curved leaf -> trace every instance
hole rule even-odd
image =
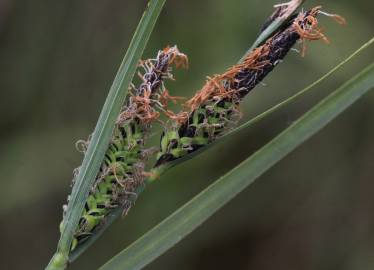
[[[219,209],[260,176],[297,147],[320,130],[374,86],[374,64],[372,64],[354,77],[315,106],[298,120],[274,139],[235,168],[219,179],[182,207],[127,248],[121,252],[99,269],[101,270],[119,269],[128,270],[141,269],[174,245],[195,229]]]
[[[120,66],[109,92],[93,134],[78,175],[75,181],[68,207],[63,223],[61,236],[57,248],[56,252],[46,269],[65,269],[74,232],[77,226],[90,189],[98,172],[108,146],[116,120],[119,114],[127,93],[127,90],[136,70],[137,64],[142,54],[159,15],[166,0],[151,0],[140,22],[132,39],[126,54]]]

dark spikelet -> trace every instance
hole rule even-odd
[[[164,79],[172,79],[172,75],[169,70],[172,63],[175,63],[177,67],[182,67],[187,68],[188,62],[186,55],[180,53],[177,47],[173,46],[174,47],[167,47],[163,50],[158,52],[156,59],[149,59],[140,63],[140,65],[145,71],[144,75],[142,75],[143,83],[139,86],[137,96],[144,96],[145,91],[149,90],[153,93],[155,93],[161,84]]]
[[[256,60],[256,63],[261,63],[261,68],[243,67],[235,74],[234,79],[230,83],[230,88],[233,89],[238,90],[240,98],[242,98],[247,94],[267,76],[275,67],[286,56],[289,51],[295,44],[300,38],[299,34],[295,31],[292,25],[281,32],[276,33],[273,37],[266,42],[264,46],[260,47],[259,56]]]
[[[158,110],[165,111],[166,103],[174,98],[168,94],[168,92],[163,85],[163,81],[166,79],[173,79],[170,68],[170,65],[174,63],[178,67],[188,67],[188,61],[187,56],[180,52],[176,46],[172,47],[168,47],[161,51],[159,51],[157,57],[154,59],[150,59],[143,61],[141,61],[140,66],[144,70],[144,74],[138,73],[142,81],[143,81],[137,89],[133,85],[131,89],[131,96],[129,100],[128,105],[124,107],[118,119],[118,123],[119,123],[136,118],[144,124],[148,124],[158,119],[160,114]]]
[[[241,116],[238,106],[241,100],[275,68],[287,54],[297,41],[301,40],[303,44],[303,53],[305,49],[305,40],[317,40],[321,39],[327,42],[327,39],[318,27],[318,22],[316,18],[320,11],[320,7],[316,7],[306,12],[301,12],[297,15],[293,16],[283,27],[263,44],[257,48],[245,58],[243,62],[233,66],[224,73],[220,75],[216,75],[208,78],[206,83],[203,87],[196,95],[186,102],[186,107],[190,110],[176,115],[172,119],[178,124],[173,128],[163,134],[161,141],[161,150],[158,156],[158,160],[155,166],[159,166],[193,152],[211,142],[221,135],[229,128],[235,124]],[[279,16],[283,9],[279,9],[274,16]]]

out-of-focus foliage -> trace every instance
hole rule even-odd
[[[39,269],[45,266],[55,247],[63,205],[70,190],[72,170],[80,164],[82,156],[74,149],[74,142],[91,134],[115,73],[147,1],[89,1],[3,0],[0,4],[0,137],[0,169],[3,182],[0,209],[1,269]],[[372,92],[362,99],[314,138],[283,161],[180,244],[150,265],[147,269],[226,269],[373,269],[374,263],[372,256],[374,247],[373,174],[374,96]],[[374,59],[372,48],[311,94],[295,104],[270,117],[252,129],[216,146],[198,157],[171,170],[144,192],[126,219],[117,221],[88,252],[72,265],[71,269],[94,269],[156,224],[196,193],[286,127],[317,101]],[[145,53],[147,57],[166,45],[176,44],[190,56],[190,70],[176,73],[177,81],[168,84],[171,94],[189,96],[203,84],[206,75],[221,72],[238,60],[254,40],[263,21],[270,14],[273,1],[247,0],[225,1],[206,0],[202,1],[168,1]],[[306,6],[322,4],[326,10],[344,15],[349,24],[343,28],[326,18],[320,19],[332,44],[310,43],[305,58],[293,52],[266,80],[267,86],[260,86],[249,95],[241,108],[247,119],[300,89],[329,70],[373,35],[373,3],[367,0],[349,1],[306,1]]]

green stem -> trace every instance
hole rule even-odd
[[[156,21],[166,1],[167,0],[150,0],[149,4],[140,21],[136,31],[132,39],[127,52],[121,64],[110,90],[97,124],[74,186],[63,223],[60,239],[56,251],[45,270],[64,270],[67,266],[71,244],[88,196],[90,188],[95,180],[103,159],[115,125],[116,120],[126,96],[128,87],[135,73],[138,62],[142,54],[153,29]]]

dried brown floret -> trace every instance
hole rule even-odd
[[[164,113],[168,118],[179,124],[181,124],[185,123],[188,119],[189,115],[188,112],[184,112],[184,111],[177,113],[177,114],[170,110],[165,110]]]
[[[165,107],[163,108],[167,108],[169,102],[171,102],[175,104],[180,100],[184,100],[186,99],[185,97],[175,96],[170,95],[167,89],[163,89],[165,90],[160,94],[160,98],[159,99],[160,103]]]
[[[148,124],[158,119],[160,115],[159,110],[164,111],[169,101],[175,102],[181,98],[171,96],[163,84],[163,79],[174,79],[170,71],[170,65],[174,64],[178,67],[188,68],[188,59],[186,55],[180,52],[176,46],[171,47],[167,47],[159,52],[156,59],[150,59],[140,62],[139,66],[143,68],[145,72],[144,74],[140,73],[138,74],[142,81],[138,89],[133,86],[130,90],[131,95],[127,106],[124,107],[118,119],[118,123],[122,123],[131,119],[138,119],[141,123]]]
[[[225,73],[208,77],[204,86],[189,100],[184,104],[188,111],[177,115],[170,113],[170,118],[175,120],[176,123],[174,129],[165,132],[161,141],[161,150],[158,156],[157,166],[169,161],[179,158],[189,153],[193,152],[214,140],[239,119],[241,114],[238,109],[238,105],[243,98],[271,72],[278,63],[282,60],[297,41],[301,40],[303,50],[302,53],[305,54],[305,40],[322,40],[328,43],[328,40],[321,29],[318,25],[317,15],[321,12],[321,7],[318,6],[306,12],[300,12],[297,16],[293,16],[280,30],[271,37],[262,45],[252,51],[242,62],[231,67]],[[329,15],[340,22],[344,22],[341,16],[335,15]],[[282,16],[284,11],[281,7],[274,16]],[[295,4],[295,0],[288,3]]]
[[[302,12],[295,18],[290,26],[267,40],[265,44],[257,48],[245,58],[243,62],[233,66],[224,73],[220,75],[216,75],[208,80],[201,90],[196,95],[186,102],[188,108],[193,111],[210,99],[221,100],[229,97],[234,99],[239,97],[243,97],[243,92],[247,93],[264,78],[285,55],[298,39],[305,40],[321,40],[328,42],[326,37],[318,26],[317,16],[321,7],[318,6],[307,12]]]

